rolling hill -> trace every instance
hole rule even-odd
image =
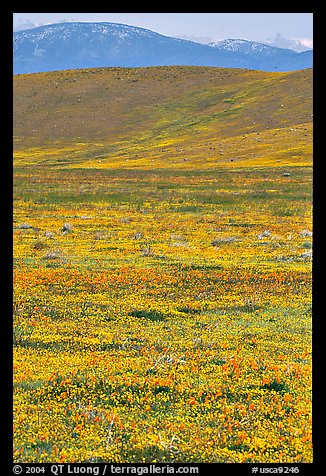
[[[272,73],[234,69],[199,67],[175,67],[133,68],[105,68],[76,70],[15,76],[14,81],[14,140],[17,163],[32,164],[45,164],[68,167],[146,167],[194,167],[199,163],[212,167],[231,161],[238,165],[260,165],[264,163],[288,164],[304,164],[311,161],[312,151],[312,70],[283,73]]]
[[[147,29],[115,23],[69,22],[42,26],[14,33],[14,74],[41,72],[96,67],[140,67],[169,65],[211,66],[255,69],[269,71],[288,71],[312,67],[312,50],[302,53],[298,53],[292,50],[273,47],[243,40],[227,40],[216,44],[206,45],[191,41],[165,36]]]

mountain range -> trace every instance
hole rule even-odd
[[[14,64],[14,74],[42,72],[100,67],[139,67],[176,65],[199,66],[209,66],[233,68],[241,68],[271,72],[276,71],[283,72],[311,68],[313,64],[313,50],[308,50],[300,53],[293,50],[273,47],[265,44],[245,40],[233,39],[207,44],[165,36],[147,29],[117,23],[103,22],[68,22],[42,26],[30,29],[14,32],[13,42]]]

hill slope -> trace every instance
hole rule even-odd
[[[238,164],[260,164],[264,161],[297,163],[302,164],[311,159],[312,99],[312,70],[287,73],[270,73],[244,70],[197,67],[154,67],[133,69],[117,68],[76,70],[20,76],[14,77],[14,128],[16,156],[22,163],[86,167],[122,166],[127,167],[164,167],[195,166],[200,162],[212,167],[231,160]]]
[[[129,67],[137,67],[167,65],[195,65],[258,69],[269,71],[287,71],[312,67],[312,50],[304,55],[294,51],[270,47],[265,44],[263,57],[259,48],[253,48],[249,56],[246,42],[237,40],[227,40],[216,45],[205,45],[190,41],[165,36],[146,29],[115,23],[92,23],[70,22],[43,26],[14,33],[14,74],[95,67],[108,67],[112,66]]]

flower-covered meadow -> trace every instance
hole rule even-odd
[[[15,168],[14,233],[14,460],[20,462],[312,462],[311,419],[311,253],[312,245],[311,168],[307,166],[222,167],[137,169],[22,167]]]

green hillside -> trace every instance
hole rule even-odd
[[[14,81],[14,133],[15,155],[20,164],[42,164],[85,167],[154,167],[188,167],[201,165],[214,166],[231,161],[237,164],[253,165],[257,163],[287,163],[303,165],[311,161],[312,87],[312,69],[287,73],[270,73],[246,70],[200,67],[153,67],[149,68],[109,68],[65,71],[15,76]]]

